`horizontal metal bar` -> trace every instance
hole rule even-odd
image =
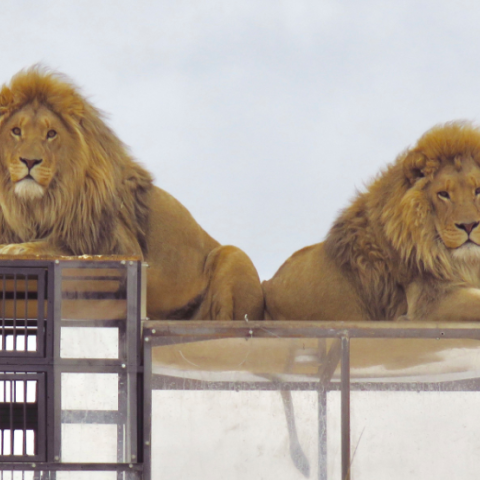
[[[144,337],[149,337],[153,345],[206,340],[212,338],[297,338],[335,338],[347,336],[351,338],[426,338],[439,339],[443,338],[458,339],[480,339],[480,323],[466,323],[454,322],[446,323],[424,322],[335,322],[274,321],[226,322],[204,321],[146,321],[144,325]]]
[[[48,363],[48,360],[43,357],[39,352],[33,351],[16,351],[0,351],[0,366],[5,365],[21,365],[25,364],[34,365]]]
[[[43,459],[41,455],[28,455],[23,456],[17,455],[0,455],[0,472],[4,471],[13,470],[8,468],[4,468],[4,465],[15,464],[16,466],[20,464],[24,466],[32,462],[36,462]],[[20,469],[24,470],[25,468]]]
[[[250,382],[244,381],[207,381],[166,376],[155,374],[152,377],[152,390],[208,390],[241,391],[249,391],[258,390],[265,391],[288,390],[302,391],[317,390],[319,382],[308,382],[302,381],[298,382],[262,381],[254,381]]]
[[[320,381],[302,381],[288,380],[282,381],[277,379],[273,381],[207,381],[181,378],[155,374],[152,378],[152,390],[207,390],[230,391],[250,391],[254,390],[269,391],[285,390],[298,391],[315,391],[319,389]],[[368,382],[364,382],[351,380],[350,390],[355,391],[420,391],[424,392],[453,391],[480,391],[480,378],[474,379],[465,379],[453,381],[425,382]],[[341,390],[340,378],[324,383],[324,390],[329,391],[337,391]]]
[[[114,319],[92,320],[87,319],[83,320],[79,319],[72,320],[68,319],[62,319],[61,324],[62,328],[75,327],[75,328],[90,327],[100,327],[119,328],[126,323],[126,318],[124,319]]]
[[[2,272],[5,269],[13,268],[16,270],[20,268],[46,268],[54,262],[54,260],[50,260],[18,259],[13,259],[8,260],[3,260],[5,259],[0,260],[0,268]]]
[[[80,279],[84,281],[90,280],[95,281],[106,281],[104,280],[118,281],[119,279],[123,279],[124,275],[111,275],[109,276],[105,275],[101,276],[85,275],[62,275],[62,279],[63,281],[70,280],[76,280]]]
[[[61,421],[65,424],[120,424],[123,422],[123,418],[119,411],[83,410],[62,410]]]
[[[0,357],[0,371],[17,372],[41,372],[50,370],[52,367],[45,358],[23,358],[21,357],[8,359]]]
[[[16,274],[23,275],[31,275],[35,276],[39,274],[39,271],[44,270],[48,267],[48,263],[43,265],[43,262],[38,263],[34,262],[29,262],[28,265],[22,264],[18,266],[14,265],[13,261],[7,263],[0,261],[0,273],[3,275],[12,275]],[[9,278],[5,280],[10,280]]]
[[[113,365],[107,364],[95,364],[95,365],[68,363],[64,364],[63,362],[38,363],[32,363],[32,358],[29,363],[23,362],[16,362],[17,359],[11,359],[13,363],[2,362],[0,357],[0,371],[11,372],[39,372],[50,371],[54,366],[59,371],[65,373],[143,373],[143,366],[137,365],[131,365],[125,364],[125,368],[120,364]]]
[[[5,317],[7,318],[2,319],[2,325],[0,328],[0,333],[8,329],[6,328],[13,326],[15,323],[16,329],[21,328],[30,327],[33,329],[30,331],[36,331],[38,327],[39,320],[36,318],[27,318],[26,320],[23,318],[16,318],[16,319]]]
[[[108,463],[59,463],[33,462],[25,461],[21,463],[17,462],[2,461],[0,465],[0,471],[82,471],[95,471],[136,472],[143,472],[143,464],[135,463],[120,463],[116,464]]]
[[[35,373],[12,372],[0,371],[0,381],[15,380],[37,380],[41,378],[44,378],[44,374],[35,372]]]
[[[100,269],[104,268],[121,270],[126,269],[127,263],[131,261],[135,262],[139,261],[138,257],[118,257],[118,260],[113,260],[110,256],[110,259],[102,260],[100,259],[92,261],[92,260],[80,260],[77,258],[73,257],[70,259],[60,259],[59,261],[61,268],[82,268],[96,268]],[[123,261],[126,263],[121,263]]]
[[[72,362],[67,362],[64,360],[54,363],[60,372],[83,372],[87,373],[91,372],[94,373],[98,372],[125,373],[139,373],[143,372],[143,366],[123,363],[117,360],[113,362],[102,361],[91,364],[87,362],[78,361],[77,359],[68,359]]]

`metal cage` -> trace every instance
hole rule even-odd
[[[359,407],[376,399],[361,395],[390,394],[398,396],[417,395],[407,399],[408,409],[420,405],[433,418],[436,412],[426,400],[455,394],[466,405],[475,405],[480,388],[480,325],[472,323],[332,322],[243,322],[145,321],[145,270],[139,259],[110,257],[15,259],[0,260],[0,480],[34,479],[143,480],[166,478],[302,478],[308,474],[321,480],[362,476],[372,453],[403,455],[390,447],[388,433],[401,409],[392,411],[378,424],[378,412],[369,412],[365,421],[373,432],[364,435],[358,417]],[[277,432],[255,447],[255,439],[262,430],[262,415],[269,417]],[[454,470],[469,462],[475,479],[479,466],[469,457],[458,453],[452,444]],[[367,471],[368,478],[394,478],[403,465],[397,463],[396,470]],[[475,430],[476,416],[464,408],[453,411]],[[235,429],[246,434],[228,451],[229,434]],[[444,438],[437,433],[445,422],[436,423],[431,436],[432,445]],[[261,474],[251,473],[247,467],[255,462],[264,469]],[[308,403],[298,403],[298,393],[310,395]],[[231,476],[231,466],[240,465],[241,474]],[[443,464],[449,456],[437,456],[434,464]],[[243,395],[253,395],[254,402],[238,400]],[[480,450],[480,437],[468,436]],[[433,478],[425,474],[414,477],[401,473],[404,478]],[[267,449],[273,437],[277,450]],[[339,447],[332,453],[332,437]],[[231,408],[233,419],[222,412]],[[262,395],[270,395],[268,402],[261,402]],[[401,463],[407,464],[411,459],[403,457]]]
[[[142,265],[138,258],[110,257],[23,259],[13,258],[0,260],[0,475],[0,479],[30,478],[55,479],[58,472],[83,472],[105,472],[101,478],[140,479],[143,474],[143,421],[142,404],[143,372],[140,337],[145,294],[142,290]]]
[[[147,438],[154,437],[151,449],[146,452],[146,458],[153,461],[154,478],[195,478],[191,474],[202,469],[202,478],[303,478],[309,475],[320,480],[360,478],[451,478],[449,473],[469,464],[468,473],[460,473],[455,478],[477,478],[480,461],[467,451],[480,448],[475,404],[480,398],[480,325],[472,323],[342,322],[150,322],[144,324],[146,411],[153,407],[153,431],[147,430]],[[164,440],[170,436],[182,444],[190,463],[189,469],[170,453],[172,447]],[[393,431],[400,431],[409,422],[413,434],[401,439],[403,450],[396,451],[391,445],[398,444]],[[448,408],[436,418],[436,405],[445,403],[442,398],[450,399],[455,397],[457,407]],[[446,449],[445,444],[449,437],[441,431],[446,424],[453,426],[456,440]],[[402,467],[415,463],[418,474],[402,472]],[[398,417],[416,409],[415,417],[407,422]],[[264,435],[265,425],[276,427],[276,434]],[[298,433],[295,421],[303,417],[302,432]],[[309,396],[293,408],[298,395]],[[430,438],[432,450],[422,441],[415,438]],[[417,445],[415,450],[405,453],[407,444]],[[431,422],[422,427],[422,418],[427,416]],[[181,419],[187,412],[190,420],[186,423]],[[396,410],[385,406],[394,401]],[[380,405],[375,411],[368,405]],[[442,477],[439,465],[447,473]],[[467,403],[473,411],[465,410]]]

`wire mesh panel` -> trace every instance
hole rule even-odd
[[[42,372],[38,374],[24,373],[12,373],[0,372],[0,461],[45,460],[45,376]]]
[[[0,268],[0,356],[6,357],[29,356],[44,356],[44,342],[46,309],[46,269],[40,268],[20,268],[16,269],[6,268]]]

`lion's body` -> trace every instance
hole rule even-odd
[[[367,320],[368,316],[361,307],[359,297],[352,283],[348,280],[348,276],[339,269],[332,260],[326,255],[324,242],[306,247],[291,256],[270,281],[264,282],[264,286],[268,310],[268,319],[283,320],[301,319],[306,320],[346,320]]]
[[[257,272],[247,255],[236,247],[222,246],[207,234],[180,203],[167,193],[153,185],[151,175],[134,161],[123,144],[104,123],[99,112],[84,99],[73,86],[58,75],[32,69],[17,75],[0,92],[0,241],[2,254],[38,254],[69,255],[100,254],[139,255],[149,263],[148,278],[148,313],[151,318],[213,319],[258,318],[263,317],[263,296]]]
[[[264,282],[267,318],[277,319],[340,320],[390,320],[403,316],[410,319],[461,320],[480,319],[480,226],[480,136],[480,131],[467,124],[453,123],[432,129],[423,136],[414,148],[404,153],[375,180],[337,219],[324,242],[301,250],[288,259],[271,280]]]

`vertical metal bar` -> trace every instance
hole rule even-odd
[[[23,382],[23,438],[22,455],[26,455],[27,453],[27,444],[26,440],[27,432],[26,418],[27,414],[27,382],[25,379]]]
[[[139,300],[139,262],[135,262],[129,261],[127,268],[127,290],[126,294],[127,298],[127,317],[126,321],[127,343],[127,365],[138,365],[139,334],[140,321]]]
[[[54,312],[55,306],[55,270],[53,262],[52,262],[45,273],[42,277],[42,282],[44,282],[46,275],[47,289],[47,317],[45,325],[45,351],[44,356],[51,362],[53,361],[54,353],[54,322],[55,316]],[[40,311],[40,305],[37,305],[39,309],[38,315],[42,315],[42,320],[44,317],[44,305],[42,305],[42,309]],[[42,297],[42,303],[45,293],[45,289],[43,286]],[[60,288],[60,295],[61,293],[61,286]]]
[[[2,455],[5,455],[5,430],[3,429],[1,430],[2,440]],[[6,403],[6,395],[7,381],[5,380],[6,381],[2,381],[3,385],[3,395],[2,402],[5,403]]]
[[[46,389],[47,393],[46,398],[46,439],[46,461],[51,462],[53,461],[54,453],[54,437],[56,425],[55,424],[55,414],[54,410],[55,406],[54,399],[55,401],[54,382],[55,382],[53,370],[53,366],[49,365],[47,369],[46,374]],[[39,434],[36,435],[37,439],[42,442],[42,438],[39,439]]]
[[[327,404],[327,392],[325,386],[321,382],[317,391],[318,401],[318,480],[327,480]]]
[[[16,351],[17,349],[16,337],[17,337],[16,329],[17,311],[17,274],[14,274],[14,290],[13,295],[14,299],[13,310],[13,351]]]
[[[35,455],[40,457],[41,461],[45,461],[46,457],[47,442],[46,433],[45,415],[47,406],[46,403],[46,377],[44,372],[36,382],[36,399],[38,415],[38,420],[37,429],[34,433],[35,437]]]
[[[47,274],[47,270],[43,270],[38,273],[37,280],[37,318],[36,341],[36,350],[39,355],[44,356],[46,351],[48,357],[48,348],[45,340],[48,339],[48,334],[52,327],[52,320],[48,321],[52,316],[49,308],[47,312],[47,321],[45,324],[45,283]]]
[[[127,395],[128,393],[127,422],[126,429],[127,435],[126,444],[127,450],[127,454],[130,459],[129,461],[134,463],[138,462],[138,440],[137,436],[138,432],[137,424],[138,420],[137,406],[137,380],[138,382],[137,373],[137,367],[130,367],[127,373]]]
[[[127,371],[126,380],[127,394],[126,398],[127,402],[126,409],[126,447],[127,461],[136,462],[138,454],[137,449],[138,442],[137,433],[137,374],[139,363],[139,358],[140,312],[139,296],[140,262],[136,261],[129,261],[127,268],[127,309],[126,330],[127,334],[126,338],[127,344]]]
[[[25,275],[25,279],[24,296],[25,296],[24,301],[25,316],[24,321],[24,351],[27,352],[28,350],[28,335],[29,331],[28,320],[28,274]]]
[[[143,346],[144,353],[143,360],[144,367],[143,380],[143,437],[142,441],[143,449],[143,459],[144,467],[143,480],[151,480],[151,434],[152,412],[152,358],[151,341],[144,339]]]
[[[342,464],[342,480],[350,480],[350,397],[350,341],[348,337],[344,336],[341,341],[342,350],[341,365],[341,446],[342,454],[341,458]]]
[[[127,461],[126,456],[126,446],[125,448],[127,432],[126,432],[128,420],[127,419],[127,399],[126,399],[128,390],[127,385],[127,377],[126,373],[122,372],[118,374],[118,404],[117,427],[117,463],[123,463]],[[120,478],[118,474],[116,478]]]
[[[61,398],[61,375],[62,375],[60,367],[58,365],[54,365],[53,369],[54,383],[54,401],[55,399],[54,422],[55,427],[54,430],[54,437],[53,442],[54,452],[53,461],[59,462],[61,458],[61,413],[62,409]]]
[[[142,321],[146,318],[147,314],[146,309],[146,279],[147,281],[146,272],[147,269],[142,262],[137,262],[137,319],[136,325],[137,333],[136,331],[137,347],[137,358],[136,365],[142,365],[143,360],[142,355],[142,341],[141,337],[142,327]]]
[[[61,371],[59,365],[60,353],[61,318],[62,296],[62,270],[59,263],[54,263],[53,269],[49,269],[49,273],[52,273],[49,278],[49,314],[50,330],[53,330],[53,335],[50,340],[53,348],[53,365],[50,365],[47,370],[47,461],[52,462],[56,462],[60,460],[61,456]]]
[[[41,296],[40,294],[41,301],[37,304],[38,310],[38,317],[42,319],[40,328],[42,331],[37,338],[37,344],[42,339],[42,348],[49,365],[45,374],[46,378],[44,382],[46,394],[39,402],[46,398],[46,404],[43,410],[46,414],[46,425],[39,424],[39,431],[36,438],[39,438],[43,428],[46,434],[40,437],[44,443],[40,448],[47,462],[53,462],[55,458],[57,449],[57,442],[56,437],[58,430],[61,435],[61,423],[57,423],[59,415],[61,421],[61,410],[56,415],[55,369],[53,365],[55,361],[55,354],[59,355],[56,359],[58,362],[60,351],[61,294],[62,290],[61,279],[61,270],[58,264],[50,262],[48,268],[44,273],[42,277]],[[45,310],[44,305],[44,300],[45,292],[47,292],[47,317],[45,322],[44,314]],[[56,474],[51,476],[50,471],[48,478],[56,478]],[[46,280],[47,290],[45,288],[45,280]]]
[[[318,480],[327,480],[327,412],[326,408],[327,396],[327,386],[329,383],[329,378],[324,378],[323,372],[325,371],[327,359],[327,348],[326,339],[317,339],[318,342],[317,351],[319,366],[318,372],[319,380],[317,394],[318,424]]]
[[[2,275],[3,279],[2,300],[2,350],[5,351],[6,349],[6,335],[5,324],[6,318],[5,320],[6,299],[6,275],[4,274]]]
[[[13,436],[13,388],[13,380],[9,380],[10,388],[10,455],[13,455],[13,445],[14,441]]]
[[[0,429],[0,436],[1,448],[0,453],[3,457],[4,453],[4,430],[2,429]],[[3,394],[1,399],[0,397],[0,401],[1,403],[5,403],[6,382],[2,380],[0,383],[3,387]],[[2,475],[3,477],[3,472]]]

